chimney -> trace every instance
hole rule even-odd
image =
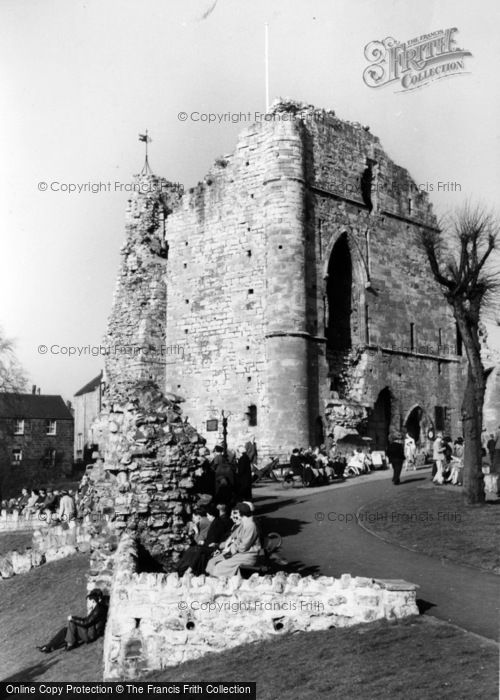
[[[32,385],[32,394],[35,395],[36,393],[36,387],[37,389],[36,385]]]

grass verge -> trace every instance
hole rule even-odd
[[[47,655],[40,653],[35,647],[44,643],[65,624],[68,614],[85,615],[86,577],[88,570],[88,556],[82,554],[46,564],[27,573],[0,581],[0,628],[1,632],[0,655],[0,680],[24,682],[33,681],[102,681],[102,639],[93,644],[83,646],[69,653],[60,651]]]
[[[496,503],[487,503],[482,507],[472,507],[465,505],[461,491],[452,487],[444,488],[428,485],[409,491],[396,489],[393,496],[372,501],[361,509],[359,515],[361,524],[367,529],[377,534],[387,541],[405,546],[415,551],[500,574],[500,552],[498,545],[500,530],[500,505]]]
[[[488,700],[498,697],[497,678],[497,662],[498,648],[496,644],[430,617],[420,617],[394,623],[383,621],[348,629],[340,629],[291,635],[230,650],[221,654],[213,654],[152,675],[147,680],[158,682],[236,681],[257,683],[258,700],[311,700],[326,699],[368,700],[440,698],[457,700],[478,697]]]

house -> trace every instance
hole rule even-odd
[[[99,375],[93,379],[80,389],[74,396],[75,428],[74,457],[75,462],[82,462],[86,463],[92,461],[92,453],[98,449],[96,442],[93,435],[92,425],[101,409],[101,403],[103,384],[103,376],[102,371]]]
[[[73,461],[73,417],[70,404],[66,404],[60,395],[44,395],[37,393],[34,385],[32,394],[12,393],[0,393],[0,491],[2,498],[18,494],[22,487],[30,488],[46,485],[71,474]]]

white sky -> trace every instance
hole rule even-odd
[[[1,98],[4,102],[0,135],[1,178],[0,187],[0,323],[7,335],[16,339],[18,357],[42,392],[70,396],[101,370],[100,358],[37,354],[38,344],[68,346],[100,345],[109,314],[124,229],[127,192],[76,193],[38,192],[38,181],[70,183],[129,181],[142,166],[143,150],[136,136],[148,128],[151,135],[150,159],[154,172],[190,187],[200,180],[216,157],[232,151],[243,125],[179,122],[178,112],[264,112],[264,22],[270,23],[270,97],[287,96],[335,110],[338,116],[369,125],[391,157],[410,171],[417,183],[451,181],[461,183],[461,193],[430,193],[438,215],[469,199],[496,206],[500,172],[498,70],[500,51],[500,4],[494,0],[399,0],[220,0],[205,21],[200,18],[214,3],[210,0],[0,0]],[[402,41],[448,27],[458,27],[457,44],[474,55],[465,61],[469,74],[438,81],[411,93],[398,93],[394,85],[370,90],[362,80],[365,44],[391,36]]]

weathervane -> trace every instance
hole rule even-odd
[[[148,144],[152,139],[148,136],[148,132],[147,128],[144,134],[139,134],[139,141],[144,142],[145,144],[145,160],[144,165],[141,171],[140,175],[151,175],[153,174],[149,164],[148,155]]]

